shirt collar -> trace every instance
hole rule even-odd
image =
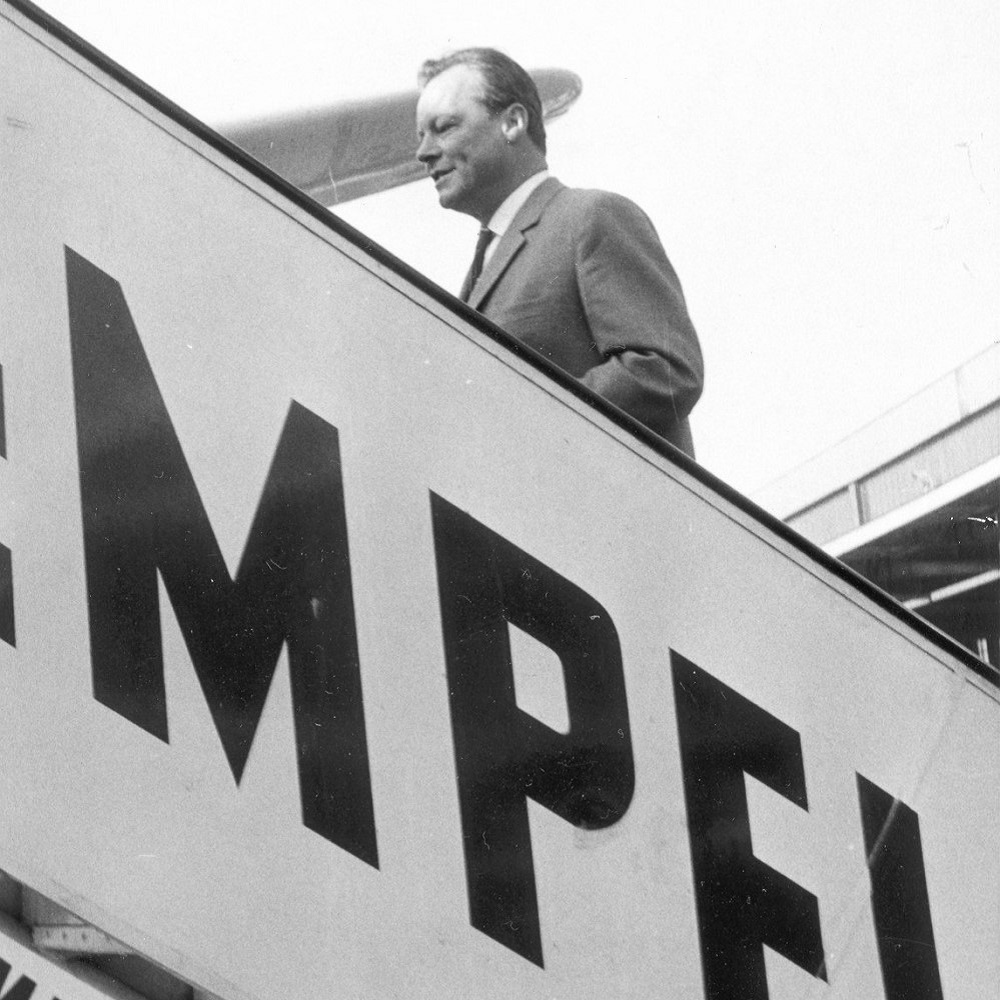
[[[490,219],[487,226],[497,237],[492,241],[491,247],[495,245],[508,229],[517,213],[527,200],[531,194],[549,175],[548,169],[543,169],[530,177],[512,192],[501,204]]]

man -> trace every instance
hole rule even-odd
[[[703,369],[700,349],[676,275],[647,216],[630,200],[607,192],[567,188],[547,173],[545,132],[539,95],[530,75],[508,57],[492,49],[465,49],[423,64],[417,113],[418,157],[435,183],[441,206],[474,216],[484,228],[461,296],[490,319],[684,451],[694,455],[688,415],[701,393]]]

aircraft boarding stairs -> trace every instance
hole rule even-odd
[[[673,997],[979,1000],[997,983],[998,860],[989,835],[997,819],[997,673],[680,454],[561,373],[21,0],[3,0],[0,11],[5,226],[0,227],[0,736],[0,997],[9,1000],[398,997],[557,998]]]

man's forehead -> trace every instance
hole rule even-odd
[[[427,82],[420,94],[417,107],[418,117],[424,114],[433,114],[452,106],[474,102],[482,103],[485,92],[485,82],[479,69],[463,64],[459,64],[447,68]]]

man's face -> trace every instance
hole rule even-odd
[[[502,116],[489,112],[482,102],[483,80],[478,70],[457,64],[427,82],[418,100],[416,122],[419,145],[416,155],[434,181],[441,206],[471,215],[484,224],[509,193],[512,173],[509,149],[502,127]]]

